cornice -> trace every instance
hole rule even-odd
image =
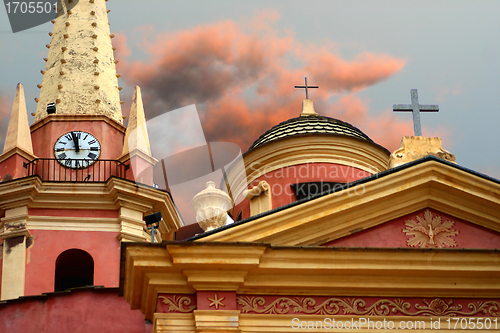
[[[215,232],[204,237],[199,241],[228,241],[263,242],[279,245],[319,245],[383,223],[425,208],[433,208],[442,212],[495,231],[500,231],[500,184],[437,161],[430,160],[369,181],[341,191],[320,197],[256,219]]]
[[[171,232],[179,229],[183,224],[168,192],[163,191],[118,178],[112,177],[105,183],[44,182],[37,176],[33,176],[0,184],[0,209],[4,210],[27,205],[29,208],[80,209],[86,209],[90,208],[100,210],[117,210],[122,207],[127,207],[146,214],[160,211],[163,217],[162,230]],[[44,220],[40,216],[39,221]]]
[[[32,230],[61,230],[84,231],[93,231],[116,232],[120,232],[120,220],[117,218],[106,218],[98,217],[94,218],[88,217],[76,217],[54,216],[28,216],[27,229]]]
[[[134,157],[138,157],[142,159],[152,165],[154,165],[159,162],[158,161],[157,159],[153,157],[148,153],[140,149],[134,149],[133,151],[122,155],[117,160],[123,163],[124,163],[130,160]]]
[[[17,154],[29,161],[31,161],[37,158],[37,156],[19,147],[13,147],[13,148],[6,152],[0,155],[0,163],[4,162],[4,161],[13,156]]]
[[[164,245],[128,244],[124,250],[125,256],[122,266],[125,275],[124,296],[133,308],[140,308],[147,318],[152,318],[159,293],[177,293],[190,294],[200,290],[221,291],[232,290],[239,294],[327,296],[400,297],[415,297],[500,298],[500,268],[497,263],[500,259],[500,253],[495,250],[415,249],[334,248],[320,247],[278,247],[261,244],[235,243],[207,243],[201,244],[185,243],[179,247],[164,242]],[[259,252],[258,263],[244,268],[225,261],[230,250],[238,251],[240,260],[255,261]],[[181,251],[184,258],[180,263],[174,259]]]
[[[32,133],[50,122],[78,122],[101,121],[106,123],[124,134],[126,129],[123,125],[108,117],[103,115],[82,115],[54,114],[50,114],[38,121],[31,125],[30,129]]]

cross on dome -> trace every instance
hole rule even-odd
[[[295,86],[295,88],[298,88],[305,89],[306,95],[306,99],[310,99],[308,97],[308,89],[311,88],[320,88],[317,86],[308,86],[307,81],[307,77],[305,77],[305,85],[303,86]]]

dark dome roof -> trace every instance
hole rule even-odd
[[[348,136],[374,143],[369,137],[357,128],[348,123],[332,118],[316,115],[309,115],[305,116],[301,116],[287,120],[273,127],[258,138],[249,149],[252,149],[270,142],[294,136],[312,134],[327,134]]]

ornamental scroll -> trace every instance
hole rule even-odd
[[[485,315],[493,317],[500,317],[500,302],[496,301],[483,301],[471,302],[467,304],[468,310],[464,310],[461,304],[453,306],[454,301],[450,300],[446,302],[438,297],[430,302],[423,300],[424,305],[415,304],[413,311],[411,303],[398,299],[393,300],[381,299],[371,305],[367,306],[366,301],[362,299],[350,299],[330,298],[318,303],[314,298],[308,297],[281,297],[268,303],[264,297],[238,296],[236,301],[241,307],[242,313],[273,314],[300,314],[323,315],[353,315],[376,316],[398,315],[417,316],[441,316],[445,317]]]

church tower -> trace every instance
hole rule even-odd
[[[34,122],[39,121],[47,117],[47,104],[56,103],[56,115],[105,115],[119,124],[123,124],[121,109],[117,76],[111,39],[115,36],[111,35],[105,5],[98,1],[79,1],[78,5],[68,9],[65,2],[60,2],[58,9],[58,19],[54,20],[54,28],[51,34],[51,42],[46,46],[49,50],[46,67],[42,72],[44,76]]]
[[[135,90],[128,130],[123,124],[118,82],[114,56],[105,0],[83,0],[69,6],[74,0],[58,0],[58,13],[51,36],[40,91],[34,123],[29,127],[22,83],[18,85],[4,148],[0,158],[0,237],[3,241],[3,257],[1,261],[1,300],[64,290],[68,288],[92,285],[108,287],[119,287],[120,243],[126,241],[144,242],[152,239],[144,223],[144,215],[161,212],[162,218],[155,240],[170,239],[182,223],[168,192],[153,188],[152,178],[146,172],[134,177],[134,172],[141,171],[158,162],[151,156],[140,89]]]

